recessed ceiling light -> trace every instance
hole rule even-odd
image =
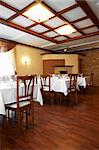
[[[33,20],[37,22],[43,22],[54,16],[54,15],[46,6],[41,3],[37,3],[29,9],[22,14],[28,17],[28,18]]]
[[[57,29],[54,30],[61,35],[68,35],[76,31],[71,25],[65,25],[61,27],[60,27]]]
[[[65,53],[67,50],[67,48],[65,48],[64,51]]]

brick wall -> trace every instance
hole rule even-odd
[[[94,85],[97,86],[99,86],[99,51],[97,50],[92,50],[94,51],[89,51],[84,53],[85,55],[82,60],[81,63],[81,72],[87,74],[94,73],[94,78],[93,82],[94,80]]]

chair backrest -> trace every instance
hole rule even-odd
[[[33,100],[33,93],[34,83],[34,79],[35,75],[30,75],[28,76],[17,76],[17,108],[19,108],[19,102],[22,100],[30,100],[31,103]]]
[[[70,76],[70,80],[69,89],[71,93],[72,90],[76,91],[77,87],[77,78],[78,74],[68,74],[69,78]]]
[[[51,91],[51,76],[49,75],[42,75],[40,76],[42,89],[43,90],[45,86],[48,87],[48,91]]]
[[[94,74],[92,72],[90,75],[90,85],[93,86],[93,78]]]
[[[92,74],[84,74],[84,78],[85,76],[87,86],[93,86],[93,81],[94,73],[90,73]]]

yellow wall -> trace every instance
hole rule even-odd
[[[17,44],[15,48],[16,64],[16,68],[17,72],[19,75],[30,74],[43,74],[43,61],[41,60],[54,59],[65,59],[65,65],[72,65],[74,66],[72,70],[73,70],[73,73],[78,73],[78,55],[76,54],[52,54],[40,55],[46,52],[35,48],[30,47],[18,44]],[[25,56],[27,56],[28,57],[30,61],[29,64],[25,64],[22,62],[22,58]]]
[[[27,46],[19,45],[20,44],[16,45],[16,54],[15,52],[16,56],[16,67],[17,73],[21,75],[28,74],[42,74],[43,68],[42,58],[41,54],[45,52],[44,51],[34,48],[32,48]],[[28,57],[30,61],[29,64],[24,64],[22,63],[22,59],[25,55],[26,56]]]
[[[43,60],[52,59],[65,59],[65,65],[73,65],[72,72],[73,73],[78,73],[78,55],[76,54],[45,54],[47,55],[43,55],[42,58]]]

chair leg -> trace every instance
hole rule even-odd
[[[23,126],[22,121],[22,112],[20,111],[18,111],[18,117],[17,115],[18,119],[18,126],[19,134],[22,130],[22,124]]]
[[[34,104],[32,103],[31,110],[32,120],[32,124],[34,127]]]
[[[3,128],[7,128],[7,119],[5,114],[3,117]]]
[[[75,104],[78,104],[78,100],[77,91],[75,93]]]
[[[28,126],[28,110],[26,110],[26,126]],[[30,112],[29,111],[29,113],[30,113]]]

